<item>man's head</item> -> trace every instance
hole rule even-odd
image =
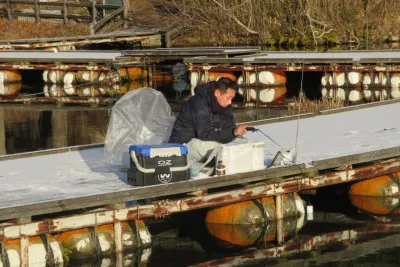
[[[224,108],[228,107],[232,102],[232,100],[235,96],[238,89],[238,87],[237,83],[228,78],[223,77],[219,79],[218,79],[216,88],[215,89],[214,94],[216,98],[219,105]]]

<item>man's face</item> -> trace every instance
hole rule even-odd
[[[228,89],[224,94],[218,89],[217,88],[214,92],[215,98],[216,96],[217,101],[221,107],[225,108],[232,104],[232,100],[235,96],[236,95],[236,91],[232,89]]]

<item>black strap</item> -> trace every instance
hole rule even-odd
[[[252,199],[252,202],[256,205],[254,206],[258,207],[263,217],[264,221],[262,224],[262,229],[260,234],[258,238],[254,241],[252,245],[258,244],[257,243],[261,240],[262,240],[265,234],[267,228],[268,218],[267,218],[265,210],[263,205],[262,204],[261,200],[257,199]]]
[[[387,175],[389,176],[391,180],[395,182],[400,189],[400,179],[396,176],[392,174]]]

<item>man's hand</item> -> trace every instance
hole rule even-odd
[[[234,135],[236,136],[243,135],[247,132],[246,128],[250,126],[248,125],[239,125],[241,126],[237,126],[234,131]]]

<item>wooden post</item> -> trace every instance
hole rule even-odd
[[[38,23],[40,22],[40,13],[39,0],[35,0],[35,22]]]
[[[283,239],[284,235],[283,230],[284,232],[283,225],[283,205],[282,196],[283,195],[279,194],[275,196],[276,212],[276,218],[277,228],[276,226],[277,232],[277,242],[280,246],[282,244],[284,240]]]
[[[129,4],[127,0],[122,0],[122,3],[124,7],[123,14],[123,21],[124,19],[123,29],[127,29],[128,27],[128,14]]]
[[[68,22],[68,11],[67,4],[67,0],[64,0],[63,3],[63,14],[64,24],[67,24]]]
[[[12,19],[12,10],[10,0],[7,0],[7,16],[9,21],[13,20]]]
[[[93,27],[96,23],[96,16],[97,12],[96,7],[96,0],[92,0],[92,19]]]

